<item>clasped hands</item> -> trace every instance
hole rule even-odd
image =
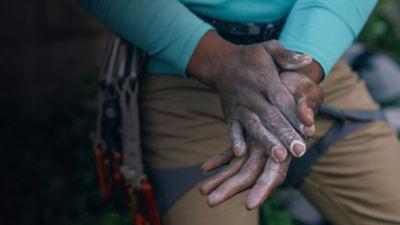
[[[187,68],[188,73],[202,82],[217,89],[220,95],[222,107],[227,121],[232,146],[222,153],[213,157],[203,164],[202,170],[206,173],[223,165],[227,165],[215,174],[204,181],[199,189],[201,193],[208,196],[208,205],[214,206],[247,189],[252,188],[245,202],[247,209],[253,209],[260,205],[269,195],[273,189],[281,184],[284,180],[292,157],[301,157],[306,151],[306,146],[302,136],[311,136],[315,133],[314,118],[316,111],[323,100],[323,93],[317,82],[322,78],[322,71],[318,64],[314,62],[310,56],[300,54],[284,49],[283,45],[277,41],[272,41],[246,46],[237,46],[226,41],[210,30],[203,36],[195,50]]]

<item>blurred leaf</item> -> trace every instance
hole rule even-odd
[[[290,215],[287,209],[284,205],[279,197],[273,192],[269,198],[260,206],[260,225],[294,225],[294,224]]]

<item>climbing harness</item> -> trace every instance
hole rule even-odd
[[[98,111],[97,128],[95,132],[94,143],[96,162],[101,194],[103,199],[110,199],[114,183],[119,183],[123,191],[128,198],[130,202],[133,219],[135,225],[161,225],[160,219],[158,211],[151,186],[144,171],[141,153],[140,137],[139,116],[137,104],[139,73],[143,56],[142,52],[116,35],[112,35],[108,42],[105,55],[100,72],[100,85]],[[145,209],[143,213],[139,208],[139,203],[144,202]]]

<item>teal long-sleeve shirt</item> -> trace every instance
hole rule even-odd
[[[82,7],[112,30],[150,54],[150,59],[146,69],[148,73],[163,74],[173,74],[185,76],[186,67],[196,46],[203,35],[213,27],[196,16],[192,11],[213,18],[236,22],[255,22],[260,23],[286,19],[284,27],[280,35],[279,39],[287,49],[310,55],[320,64],[326,75],[348,47],[355,39],[376,4],[377,0],[241,0],[108,0],[76,0]]]

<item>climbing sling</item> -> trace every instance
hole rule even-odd
[[[105,55],[100,72],[100,85],[97,127],[94,139],[95,152],[100,188],[103,199],[110,198],[114,182],[118,182],[130,202],[134,224],[139,225],[144,225],[148,223],[151,225],[161,225],[159,216],[151,186],[144,171],[141,154],[140,143],[140,137],[139,116],[137,104],[138,84],[138,73],[140,66],[140,60],[143,59],[142,52],[132,45],[126,42],[116,35],[112,35],[107,45]],[[139,211],[139,201],[144,202],[145,210]]]

